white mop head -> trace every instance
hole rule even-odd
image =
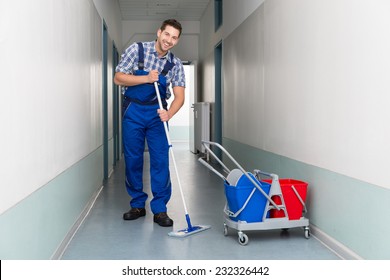
[[[185,230],[173,231],[167,234],[170,236],[173,237],[186,237],[208,229],[212,227],[208,225],[198,225],[196,226],[192,226],[191,228],[183,229]]]

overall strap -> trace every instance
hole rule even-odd
[[[138,64],[138,69],[140,70],[144,70],[144,50],[142,42],[137,42],[138,46],[138,57],[139,55]],[[167,76],[166,75],[174,66],[175,65],[173,61],[174,55],[170,51],[170,55],[171,61],[167,60],[161,73],[163,76]]]
[[[144,50],[142,42],[138,42],[137,45],[138,43],[138,54],[139,58],[138,63],[138,68],[139,70],[143,70],[144,68]]]
[[[173,67],[175,65],[173,61],[174,56],[172,52],[171,54],[170,52],[171,60],[170,62],[167,58],[166,65],[165,63],[164,68],[161,73],[163,76],[167,76],[166,75]]]

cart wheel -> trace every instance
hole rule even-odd
[[[308,239],[310,238],[310,231],[309,227],[305,227],[304,231],[305,235],[305,238]]]
[[[243,246],[248,244],[249,239],[247,235],[241,232],[239,232],[238,241],[240,245],[244,245]]]
[[[228,227],[224,222],[224,231],[223,232],[226,237],[228,234]]]

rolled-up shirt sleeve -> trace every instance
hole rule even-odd
[[[121,72],[127,74],[133,74],[134,70],[134,66],[135,66],[138,59],[138,44],[134,43],[130,46],[129,46],[121,56],[121,58],[115,70],[117,72]]]
[[[185,80],[185,73],[183,65],[181,62],[177,63],[175,69],[174,74],[171,81],[172,87],[178,86],[183,87],[187,86],[186,85]]]

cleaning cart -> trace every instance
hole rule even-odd
[[[286,230],[299,227],[303,228],[305,238],[310,238],[309,220],[302,215],[307,212],[305,203],[307,188],[307,183],[298,180],[290,179],[279,179],[278,175],[261,171],[256,169],[253,173],[245,171],[237,161],[218,143],[207,141],[201,141],[206,150],[205,156],[206,160],[203,158],[199,158],[200,162],[224,180],[226,200],[224,211],[224,236],[228,235],[228,229],[232,228],[238,231],[238,243],[245,246],[249,240],[248,236],[243,232],[248,231],[252,231],[278,229]],[[209,146],[214,146],[220,149],[235,164],[237,168],[230,170],[215,154]],[[226,177],[209,164],[210,155],[223,167],[223,172],[228,173]]]

